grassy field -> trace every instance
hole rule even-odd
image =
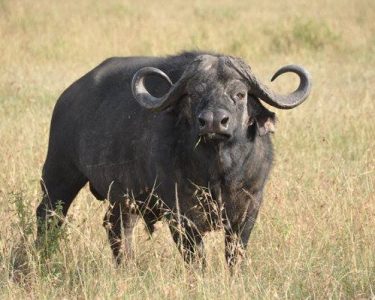
[[[375,299],[375,0],[261,1],[176,1],[36,1],[0,0],[0,299],[41,298],[109,299],[114,298],[250,299],[267,298],[336,298]],[[96,201],[86,187],[79,195],[69,213],[59,251],[47,261],[42,261],[35,253],[33,242],[35,235],[34,210],[40,199],[39,177],[46,153],[50,118],[56,98],[70,83],[108,57],[113,56],[174,54],[185,49],[204,49],[242,57],[252,66],[255,73],[266,82],[278,67],[291,63],[303,64],[313,75],[314,85],[312,94],[306,103],[292,111],[276,111],[279,120],[274,138],[276,159],[263,204],[242,269],[231,277],[224,264],[222,234],[218,232],[207,236],[208,266],[205,274],[185,268],[164,224],[159,227],[153,239],[149,240],[140,223],[135,233],[135,259],[119,269],[114,267],[102,222],[107,204]],[[287,93],[297,85],[294,77],[285,75],[271,86]]]

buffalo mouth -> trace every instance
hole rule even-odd
[[[202,138],[204,142],[205,141],[209,141],[213,140],[218,141],[225,141],[229,139],[230,139],[231,135],[230,134],[220,133],[213,132],[210,132],[206,133],[200,134],[200,138]]]

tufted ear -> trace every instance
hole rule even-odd
[[[274,113],[270,111],[263,107],[263,111],[257,116],[255,118],[258,130],[259,135],[262,136],[267,134],[268,133],[273,133],[275,130],[276,117]]]

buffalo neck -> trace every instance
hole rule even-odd
[[[259,136],[256,134],[251,138],[246,137],[228,142],[222,142],[214,141],[207,143],[196,143],[196,138],[190,138],[186,141],[179,140],[176,149],[176,159],[179,166],[186,171],[185,177],[197,185],[205,186],[218,183],[232,187],[233,189],[244,188],[251,184],[252,180],[264,167],[264,161],[268,169],[272,162],[272,147],[265,147],[271,144],[269,136]]]

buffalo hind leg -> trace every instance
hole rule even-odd
[[[128,208],[124,203],[124,201],[116,201],[110,204],[105,216],[103,226],[105,227],[113,255],[117,265],[121,263],[124,256],[125,256],[125,259],[131,259],[133,255],[132,245],[133,229],[136,223],[138,217],[134,214],[131,214]],[[122,242],[122,229],[124,236],[124,248]]]
[[[83,175],[73,169],[61,168],[50,168],[46,165],[43,171],[43,177],[41,181],[41,186],[43,194],[41,202],[37,208],[36,212],[37,220],[37,233],[36,246],[41,250],[45,251],[47,253],[53,251],[53,245],[57,245],[57,241],[60,233],[60,228],[64,221],[64,219],[73,200],[87,181]]]

